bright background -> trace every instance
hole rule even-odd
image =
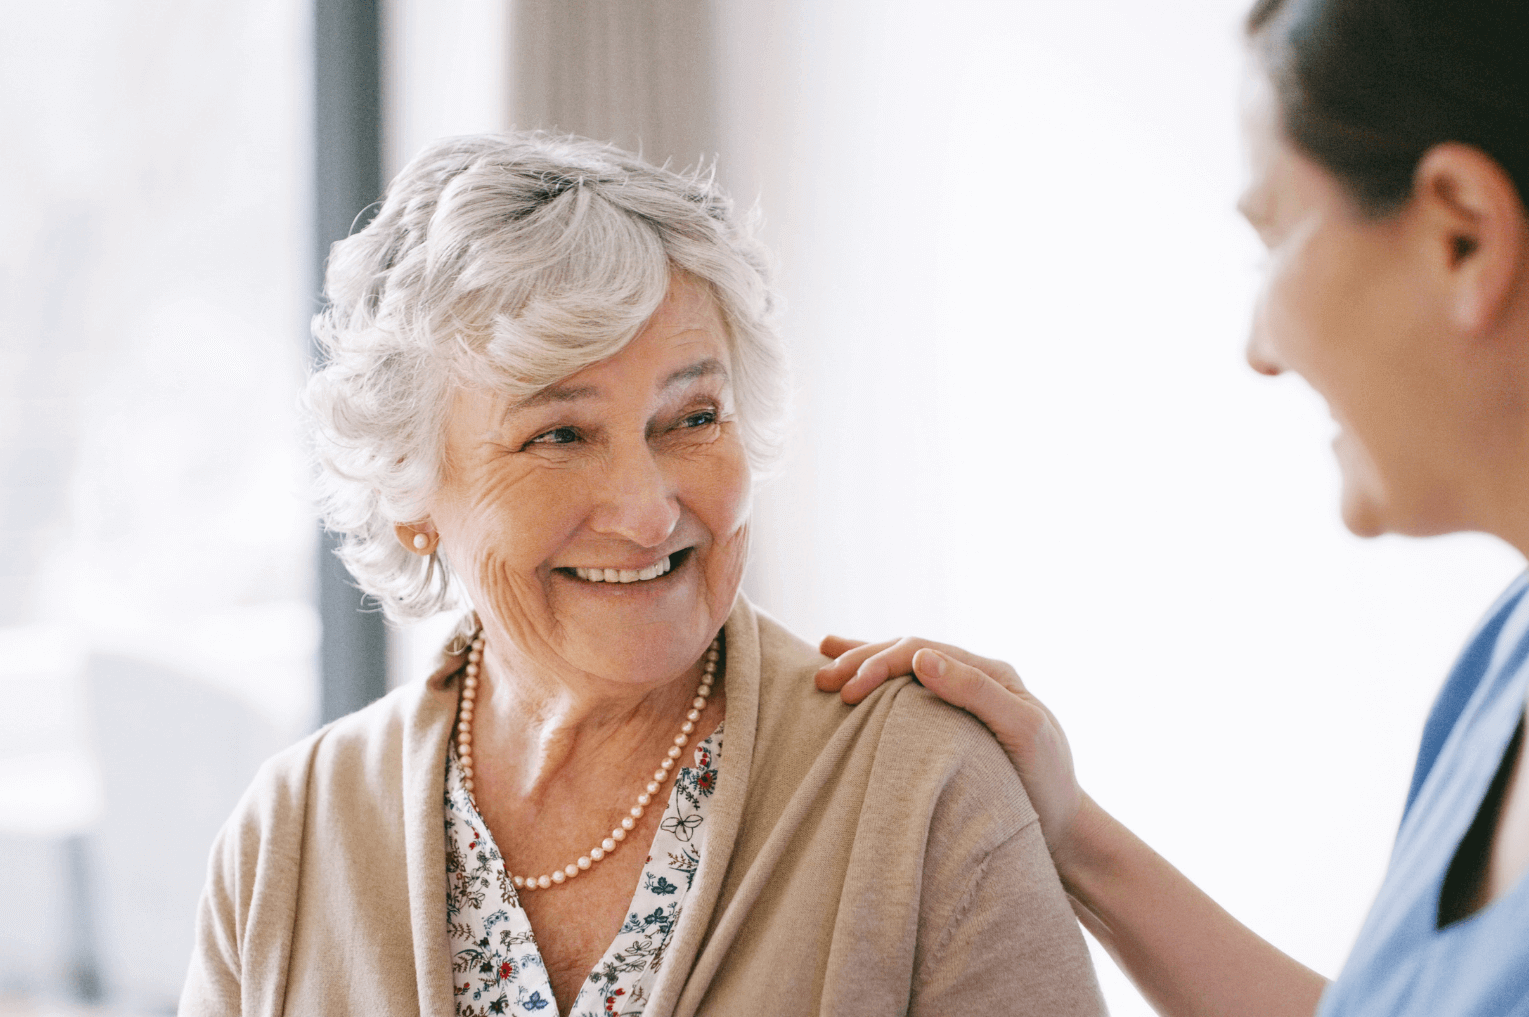
[[[1232,209],[1244,181],[1236,123],[1241,1],[1079,4],[960,2],[809,5],[782,47],[794,62],[782,129],[744,132],[740,174],[757,173],[792,309],[787,322],[800,384],[795,444],[787,473],[763,493],[751,594],[804,636],[925,634],[1011,661],[1068,730],[1085,788],[1256,932],[1328,976],[1336,975],[1383,874],[1425,712],[1456,650],[1522,560],[1488,537],[1359,542],[1341,528],[1327,409],[1298,378],[1260,378],[1242,360],[1261,250]],[[1095,958],[1115,1014],[1151,1012],[1100,951]],[[743,126],[763,90],[745,79],[734,94]]]
[[[1241,0],[1114,0],[1088,5],[982,0],[716,4],[722,176],[742,202],[760,201],[778,260],[798,389],[792,447],[781,475],[760,491],[750,596],[804,636],[925,634],[1010,660],[1063,720],[1089,792],[1254,929],[1326,975],[1336,974],[1384,868],[1427,704],[1470,627],[1522,562],[1486,537],[1359,542],[1341,530],[1326,408],[1298,379],[1257,378],[1241,359],[1260,251],[1232,210],[1242,177],[1236,126]],[[0,42],[1,199],[11,229],[0,235],[3,503],[14,544],[0,634],[0,1014],[62,1005],[79,936],[94,936],[110,1007],[163,1011],[182,977],[205,847],[261,755],[310,729],[316,715],[310,530],[293,409],[304,354],[307,8],[295,0],[222,15],[189,0],[63,0],[30,7]],[[505,8],[479,0],[393,0],[387,7],[388,172],[431,137],[503,125]],[[98,924],[82,933],[67,917],[67,867],[89,854]],[[395,680],[418,678],[435,639],[429,625],[393,638]],[[1150,1012],[1101,953],[1099,969],[1114,1014]],[[198,746],[241,745],[210,774]]]
[[[187,967],[194,910],[212,838],[262,759],[313,728],[317,707],[313,590],[314,527],[295,408],[308,315],[308,10],[301,0],[242,5],[176,0],[63,0],[8,4],[0,47],[0,447],[0,513],[6,538],[0,593],[0,1014],[93,1001],[121,1013],[170,1013]]]

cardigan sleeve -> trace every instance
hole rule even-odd
[[[914,980],[909,1014],[993,1013],[1055,1017],[1106,1013],[1086,944],[1056,876],[1037,821],[1032,822],[974,864],[943,928],[933,933]]]
[[[280,753],[265,764],[215,840],[209,860],[208,875],[198,906],[193,953],[177,1011],[180,1017],[276,1015],[282,1013],[296,902],[308,778],[316,735]]]
[[[918,766],[921,771],[939,771],[938,760],[948,760],[929,814],[921,877],[918,942],[909,1001],[910,1014],[992,1013],[1057,1017],[1104,1014],[1105,1009],[1082,931],[1069,904],[1045,844],[1038,817],[1008,757],[986,729],[969,715],[934,701],[928,691],[911,685],[900,693],[909,725],[895,714],[888,727],[889,740],[908,756],[914,729],[935,733],[933,755]],[[910,772],[904,779],[911,783],[919,778]]]
[[[237,835],[231,837],[229,827],[225,826],[214,844],[208,866],[208,878],[199,900],[195,928],[195,940],[190,966],[178,1006],[179,1017],[241,1014],[240,984],[239,929],[238,916],[242,894],[238,885]]]

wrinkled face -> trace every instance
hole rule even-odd
[[[1380,219],[1363,215],[1330,172],[1294,148],[1283,136],[1275,92],[1256,58],[1250,65],[1244,96],[1243,120],[1252,180],[1239,206],[1268,249],[1268,259],[1248,349],[1249,363],[1262,373],[1298,372],[1326,401],[1340,431],[1333,442],[1343,479],[1342,512],[1347,527],[1363,537],[1392,531],[1423,536],[1457,527],[1448,474],[1459,437],[1445,380],[1451,373],[1441,354],[1446,327],[1428,284],[1429,274],[1408,208]]]
[[[730,357],[723,321],[710,295],[696,282],[677,275],[666,299],[636,339],[620,352],[519,403],[480,387],[457,391],[446,425],[444,478],[430,511],[444,553],[467,585],[491,645],[507,639],[517,653],[538,666],[628,684],[656,684],[677,678],[695,663],[730,612],[745,563],[751,477],[734,412]]]

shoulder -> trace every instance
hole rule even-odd
[[[401,794],[397,758],[407,750],[409,729],[443,691],[420,683],[401,689],[366,708],[327,725],[265,761],[215,840],[198,911],[195,946],[182,1001],[182,1012],[266,1011],[257,1001],[281,998],[305,884],[312,883],[313,857],[320,859],[318,871],[333,874],[333,864],[345,852],[332,850],[347,831],[365,835],[353,842],[365,845],[369,858],[379,856],[378,843],[397,841],[397,802]]]
[[[1433,704],[1426,720],[1403,814],[1409,812],[1446,741],[1492,668],[1494,661],[1526,641],[1523,613],[1524,595],[1529,585],[1529,575],[1519,575],[1509,586],[1488,611],[1457,659]]]
[[[449,695],[436,684],[417,682],[398,689],[367,707],[327,724],[263,762],[219,837],[226,851],[232,841],[254,851],[263,842],[288,842],[304,828],[307,814],[316,805],[330,806],[342,802],[345,812],[371,811],[368,806],[394,807],[401,789],[403,760],[409,748],[410,730],[443,707],[434,701]]]
[[[856,738],[863,734],[864,721],[870,714],[845,704],[837,695],[820,692],[813,683],[814,674],[827,660],[817,650],[763,611],[753,607],[749,614],[748,634],[756,640],[753,646],[737,648],[757,658],[749,661],[740,652],[737,672],[757,671],[758,693],[755,758],[767,764],[792,760],[803,764],[831,745],[843,741],[852,729]],[[734,645],[729,634],[728,676],[735,674]]]
[[[1487,613],[1456,660],[1426,719],[1404,809],[1404,823],[1451,737],[1466,738],[1473,718],[1480,716],[1490,699],[1503,694],[1518,695],[1518,680],[1529,656],[1529,574],[1517,576]]]
[[[263,910],[284,915],[294,905],[305,850],[312,845],[332,843],[361,831],[369,844],[394,836],[402,809],[404,759],[411,751],[410,732],[432,713],[432,704],[446,693],[425,683],[413,683],[354,713],[330,723],[265,761],[216,838],[210,856],[204,905],[226,929],[242,928]],[[438,740],[443,747],[447,731],[441,726]]]
[[[991,850],[1039,818],[1011,761],[988,728],[966,711],[951,706],[917,683],[908,679],[896,692],[883,740],[898,747],[903,769],[937,776],[939,792],[933,824],[935,828],[961,830],[963,837],[977,840],[972,846],[977,852]]]
[[[812,681],[816,670],[828,660],[770,616],[756,611],[760,662],[759,732],[760,758],[815,758],[825,753],[866,759],[868,788],[888,793],[887,808],[926,810],[931,837],[959,829],[970,851],[981,853],[994,848],[1039,818],[1012,765],[988,729],[967,712],[951,706],[908,677],[890,680],[855,707],[845,705],[838,696],[819,692]]]

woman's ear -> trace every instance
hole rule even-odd
[[[438,542],[438,534],[429,519],[411,524],[398,524],[394,526],[395,536],[404,547],[413,553],[423,556],[427,556],[434,553]]]
[[[1465,334],[1480,335],[1490,332],[1506,312],[1524,278],[1526,252],[1529,248],[1529,225],[1522,200],[1511,178],[1496,161],[1474,146],[1451,142],[1437,145],[1422,157],[1415,174],[1414,193],[1432,242],[1449,293],[1451,315]]]

